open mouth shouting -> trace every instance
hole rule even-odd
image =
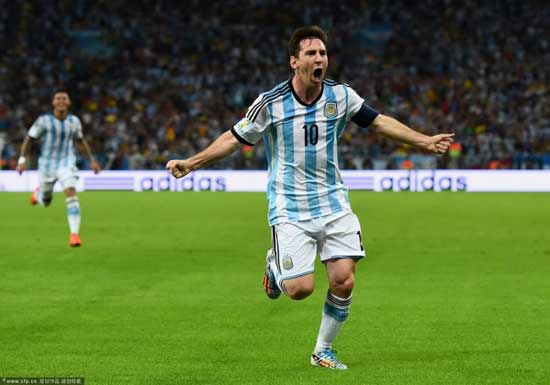
[[[313,78],[315,82],[320,82],[322,81],[323,69],[321,68],[315,68],[313,72]]]

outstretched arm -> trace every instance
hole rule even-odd
[[[212,143],[205,149],[197,154],[187,159],[181,160],[171,160],[167,163],[166,168],[175,178],[180,178],[195,170],[202,168],[212,163],[229,155],[239,148],[241,144],[231,131],[227,131],[222,134]]]
[[[20,175],[24,172],[26,163],[26,156],[29,145],[29,144],[33,138],[27,135],[24,140],[21,146],[20,156],[18,160],[16,169]]]
[[[101,167],[97,161],[94,158],[87,142],[84,138],[80,139],[75,140],[80,151],[85,154],[85,155],[88,159],[89,160],[91,169],[93,170],[95,174],[99,173],[101,171]]]
[[[445,153],[453,142],[453,138],[454,134],[440,134],[432,136],[428,136],[413,130],[395,119],[385,115],[379,114],[372,123],[377,133],[394,140],[402,142],[434,153],[441,154]]]

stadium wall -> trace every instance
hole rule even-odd
[[[550,170],[381,170],[343,170],[342,175],[345,183],[350,190],[394,191],[512,192],[550,192]],[[267,171],[257,171],[199,170],[182,179],[175,179],[165,171],[104,171],[96,175],[91,171],[81,171],[78,186],[79,191],[92,190],[162,191],[174,191],[178,192],[195,191],[265,192],[267,183]],[[0,191],[32,191],[38,184],[38,171],[27,171],[21,176],[15,171],[0,171]],[[61,190],[60,184],[56,184],[56,192]]]

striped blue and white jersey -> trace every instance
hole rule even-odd
[[[29,130],[28,135],[32,138],[40,140],[40,144],[41,150],[38,163],[39,169],[45,172],[52,172],[61,168],[72,167],[76,165],[76,159],[74,151],[74,139],[83,139],[82,125],[80,120],[76,115],[68,114],[65,120],[59,120],[52,114],[44,114],[35,121]]]
[[[348,85],[329,80],[324,80],[321,94],[313,103],[306,105],[297,96],[290,81],[283,82],[271,90],[260,95],[249,108],[246,116],[233,127],[232,132],[241,142],[253,144],[263,137],[268,163],[268,184],[267,189],[269,208],[268,216],[270,225],[286,222],[295,222],[351,210],[347,190],[343,183],[338,164],[337,142],[347,123],[362,107],[364,100]]]

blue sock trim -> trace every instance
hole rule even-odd
[[[79,201],[77,196],[66,197],[67,211],[68,215],[71,216],[76,216],[80,215],[80,210]]]
[[[344,322],[347,318],[349,314],[349,307],[344,309],[337,308],[332,305],[328,303],[325,303],[324,308],[324,312],[329,316],[337,321],[342,322]]]

